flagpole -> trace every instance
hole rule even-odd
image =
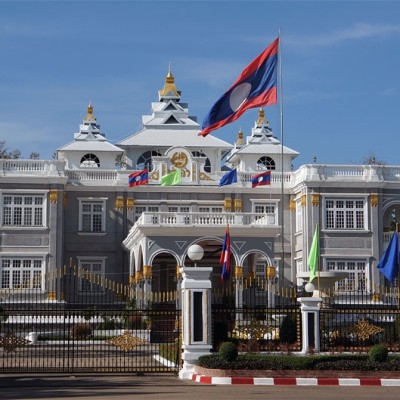
[[[279,34],[278,32],[279,42],[278,60],[279,66],[279,98],[280,120],[281,142],[281,205],[280,209],[281,219],[281,262],[282,270],[280,274],[281,276],[281,285],[284,285],[285,274],[284,273],[284,165],[283,167],[284,153],[283,149],[284,143],[284,132],[283,109],[282,76],[282,59],[281,36],[281,30],[279,27]]]

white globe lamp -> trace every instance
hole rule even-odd
[[[203,258],[204,254],[204,250],[200,245],[194,244],[195,245],[191,245],[188,250],[188,256],[190,259],[191,260],[195,262],[200,260]]]

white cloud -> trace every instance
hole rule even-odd
[[[312,47],[322,47],[334,45],[347,41],[360,40],[368,38],[380,38],[398,34],[400,33],[400,24],[395,25],[383,24],[375,24],[375,25],[364,23],[357,23],[348,28],[339,30],[326,34],[321,34],[317,36],[298,36],[288,35],[285,39],[285,45],[293,46]]]

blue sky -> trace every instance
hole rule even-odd
[[[151,112],[150,103],[158,99],[158,90],[162,88],[170,63],[177,87],[182,93],[182,102],[189,103],[189,112],[201,122],[211,106],[230,86],[243,69],[276,38],[281,29],[283,130],[284,144],[301,153],[294,163],[295,167],[312,162],[315,155],[322,164],[354,164],[371,155],[391,166],[400,164],[399,150],[400,42],[400,2],[394,1],[137,1],[14,1],[0,1],[0,140],[5,140],[9,149],[20,149],[24,158],[34,151],[40,153],[42,159],[49,159],[57,148],[71,141],[83,118],[89,101],[94,104],[94,113],[108,139],[114,143],[139,130],[142,115]],[[214,132],[215,136],[230,142],[235,141],[239,128],[249,135],[257,117],[257,108],[245,113],[239,120]],[[281,138],[279,106],[265,107],[267,118],[277,137]]]

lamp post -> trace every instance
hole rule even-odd
[[[204,255],[204,250],[200,245],[197,244],[191,245],[188,250],[188,258],[194,262],[194,266],[197,267],[196,262],[202,259]]]
[[[275,280],[276,274],[276,270],[275,266],[271,265],[267,265],[266,268],[266,275],[267,281],[268,287],[267,285],[268,295],[268,307],[270,308],[274,308],[275,306],[275,299],[274,294],[272,288],[273,283]]]

